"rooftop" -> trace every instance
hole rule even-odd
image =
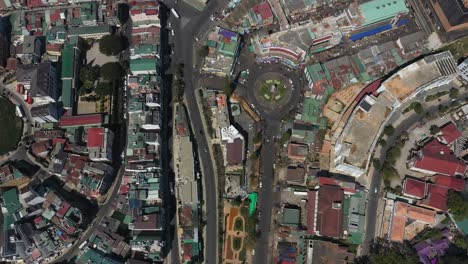
[[[449,122],[440,128],[440,133],[443,134],[438,137],[438,138],[442,143],[446,144],[450,144],[452,143],[463,135],[462,133],[453,122]]]
[[[423,181],[411,178],[406,178],[405,180],[403,193],[404,195],[420,199],[424,198],[426,193],[426,183]]]
[[[103,124],[104,120],[103,115],[101,114],[93,114],[89,115],[80,115],[74,116],[62,117],[60,121],[60,125],[61,127],[74,126],[84,126],[99,125]]]
[[[407,221],[409,220],[418,221],[430,225],[435,224],[435,220],[436,212],[432,210],[416,206],[411,205],[397,200],[394,204],[393,215],[391,222],[391,229],[389,233],[390,240],[398,242],[402,242],[406,239],[405,234],[406,230],[406,226],[411,224],[411,221]]]
[[[405,14],[409,12],[409,10],[406,5],[405,0],[374,0],[372,1],[366,2],[359,5],[359,7],[365,20],[362,26],[366,26],[388,19],[395,17],[398,14]]]
[[[423,171],[428,173],[435,174],[440,174],[444,175],[451,176],[458,174],[464,175],[466,168],[466,164],[458,159],[453,153],[449,147],[440,143],[436,140],[433,140],[423,147],[420,154],[416,159],[414,163],[414,169]]]
[[[318,199],[317,230],[320,235],[332,237],[341,237],[343,230],[343,212],[344,192],[342,188],[338,186],[326,185],[321,186],[318,192]]]

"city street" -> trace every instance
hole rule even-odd
[[[218,263],[218,229],[217,206],[217,194],[216,178],[213,161],[211,155],[211,151],[204,151],[212,148],[205,135],[207,134],[204,128],[200,110],[196,101],[195,93],[198,88],[199,65],[194,62],[194,54],[196,54],[194,45],[196,42],[194,38],[203,39],[200,35],[208,32],[214,22],[209,19],[210,15],[224,7],[227,1],[222,1],[210,1],[203,12],[197,10],[180,1],[163,1],[170,8],[175,8],[180,16],[180,20],[172,16],[168,19],[175,33],[174,39],[170,39],[170,43],[174,43],[175,48],[172,63],[184,63],[184,73],[185,89],[184,94],[187,104],[186,106],[190,116],[192,128],[195,134],[195,139],[198,146],[198,153],[203,174],[205,198],[204,205],[206,208],[206,237],[204,238],[205,258],[205,263]]]

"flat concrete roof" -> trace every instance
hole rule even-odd
[[[363,25],[365,26],[379,22],[393,17],[399,13],[408,13],[409,9],[406,7],[405,0],[374,0],[362,4],[359,6],[361,10],[362,14],[365,19]]]

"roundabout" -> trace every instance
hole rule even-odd
[[[302,90],[294,87],[303,87],[299,85],[300,73],[292,71],[287,71],[283,65],[279,64],[268,64],[266,65],[250,65],[249,70],[250,71],[249,78],[245,85],[239,89],[240,94],[245,97],[251,105],[262,117],[268,123],[279,123],[283,117],[287,115],[292,110],[299,105],[302,97]]]

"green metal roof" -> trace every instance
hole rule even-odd
[[[13,215],[8,213],[6,214],[4,214],[3,229],[4,231],[5,229],[5,231],[10,229],[12,224],[14,224],[15,221]]]
[[[229,43],[222,43],[220,47],[219,51],[225,55],[232,57],[234,57],[234,56],[236,52],[237,47],[237,43],[232,43],[233,42]]]
[[[73,74],[74,70],[73,68],[74,64],[74,49],[72,45],[66,45],[63,51],[62,52],[62,58],[61,73],[61,77],[64,78],[74,78]]]
[[[303,107],[302,116],[301,120],[305,122],[310,123],[317,124],[321,110],[320,112],[320,100],[317,99],[307,98],[304,100]]]
[[[362,26],[365,26],[379,22],[393,17],[399,13],[408,13],[409,9],[406,7],[405,0],[375,0],[368,2],[364,3],[359,6],[364,17],[365,21]]]
[[[158,51],[157,45],[147,44],[141,44],[136,47],[134,51],[135,53],[136,54],[141,55],[157,53]]]
[[[110,33],[111,31],[111,26],[107,24],[103,25],[91,26],[77,27],[73,27],[69,29],[68,35],[70,36],[79,35],[98,34],[103,34]]]
[[[130,68],[132,72],[149,71],[156,71],[156,66],[157,60],[153,58],[146,58],[144,59],[137,59],[131,60],[130,64]]]
[[[5,205],[5,206],[10,214],[19,211],[22,207],[22,206],[19,200],[19,193],[17,189],[15,188],[13,188],[5,192],[2,193],[3,197]]]
[[[62,93],[61,100],[63,104],[63,107],[68,108],[70,108],[72,103],[72,80],[70,79],[64,79],[66,80],[62,80]]]

